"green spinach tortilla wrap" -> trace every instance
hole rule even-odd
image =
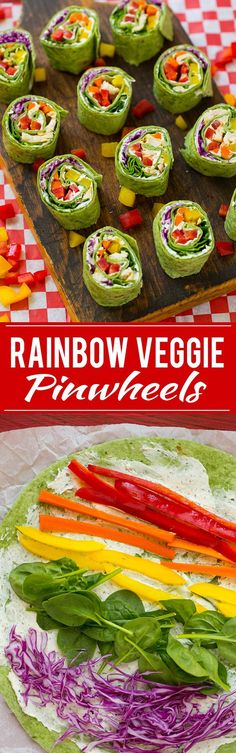
[[[120,4],[115,7],[111,15],[110,20],[114,43],[116,47],[116,52],[127,62],[134,65],[138,65],[158,54],[163,45],[165,39],[173,41],[173,33],[171,12],[167,5],[159,0],[153,0],[153,2],[148,0],[123,0]]]
[[[214,247],[214,238],[212,228],[206,213],[199,205],[194,202],[188,201],[173,201],[161,208],[154,220],[153,227],[154,240],[157,254],[160,263],[166,274],[173,278],[188,276],[199,272],[208,259]]]
[[[225,221],[225,230],[227,234],[231,240],[236,241],[236,188],[232,196],[229,208],[228,209]]]
[[[218,104],[209,108],[203,112],[185,138],[184,148],[180,150],[182,155],[187,163],[197,171],[203,175],[230,178],[236,174],[236,109],[226,104]]]
[[[95,751],[99,753],[129,750],[138,753],[145,750],[151,753],[177,753],[181,727],[173,700],[175,688],[162,680],[163,666],[161,662],[152,684],[158,683],[164,699],[159,699],[155,719],[149,705],[146,716],[146,724],[142,727],[143,711],[142,704],[137,704],[136,714],[129,694],[125,697],[123,727],[120,723],[119,709],[122,705],[122,697],[118,697],[118,704],[109,727],[107,714],[103,714],[102,696],[97,697],[98,686],[95,682],[96,666],[91,660],[89,680],[81,664],[73,670],[72,662],[65,657],[66,640],[77,636],[71,628],[64,630],[64,650],[59,647],[58,624],[47,619],[47,628],[39,628],[39,614],[23,599],[26,580],[34,574],[33,582],[37,584],[37,572],[42,586],[50,577],[69,575],[72,567],[80,566],[80,556],[76,551],[62,555],[62,559],[45,553],[50,547],[40,546],[34,550],[35,540],[28,540],[28,550],[25,536],[15,526],[28,528],[37,525],[39,511],[38,496],[43,490],[77,501],[76,493],[78,486],[76,477],[67,470],[71,457],[66,457],[46,468],[22,491],[1,525],[0,538],[1,597],[0,604],[0,692],[7,705],[29,737],[48,753],[54,749],[60,753],[73,753]],[[236,456],[198,443],[182,439],[147,437],[122,439],[95,445],[74,453],[73,457],[86,466],[92,464],[162,484],[202,506],[207,510],[235,522],[236,483]],[[172,658],[167,666],[179,673],[178,695],[184,694],[185,723],[183,733],[188,729],[187,750],[191,753],[209,750],[213,753],[235,753],[235,668],[234,644],[231,644],[232,660],[228,662],[222,659],[221,675],[230,678],[231,694],[228,698],[230,708],[228,724],[223,702],[224,692],[218,688],[213,691],[213,699],[220,704],[214,726],[210,712],[208,728],[204,727],[204,716],[211,702],[211,696],[204,697],[201,716],[197,705],[197,718],[192,722],[192,708],[187,688],[182,685],[186,672],[180,671],[185,656],[180,655],[181,663],[179,669]],[[198,602],[202,612],[197,613],[190,599],[189,585],[196,583],[196,575],[189,574],[186,584],[173,588],[159,584],[167,600],[167,630],[176,611],[172,596],[173,589],[180,618],[174,635],[183,631],[184,626],[206,615],[205,631],[221,629],[226,622],[215,604],[202,599]],[[122,624],[138,614],[144,620],[150,611],[158,620],[160,605],[163,620],[163,604],[147,600],[143,605],[131,590],[121,592],[108,581],[96,589],[94,597],[100,598],[102,603],[116,593],[118,597],[117,611],[113,600],[113,624],[123,605],[121,596],[125,597],[126,617],[121,616]],[[126,691],[135,692],[134,675],[137,671],[137,663],[132,661],[116,668],[120,673],[120,688],[124,672],[127,682]],[[101,689],[113,711],[112,676],[110,689],[102,672],[99,676]],[[125,555],[134,553],[137,564],[144,560],[142,551],[127,546],[122,548]],[[215,649],[208,655],[199,646],[203,658],[209,658],[213,676]],[[197,557],[194,553],[183,551],[183,561],[196,562]],[[144,740],[149,720],[152,724],[151,746]],[[161,657],[166,656],[166,635],[162,632]],[[124,741],[129,733],[127,722],[127,711],[129,711],[129,729],[132,723],[129,749]],[[177,724],[177,741],[170,747],[170,735]],[[221,582],[235,593],[235,579]],[[104,541],[110,554],[118,547],[111,541]],[[144,587],[147,583],[147,577],[138,574],[135,579]],[[159,716],[168,691],[166,715]],[[11,717],[12,734],[17,735],[17,728]],[[80,693],[76,694],[75,671],[80,687]],[[146,554],[146,566],[155,558]],[[206,678],[197,676],[198,684],[203,685]],[[145,659],[146,654],[143,642],[139,644]],[[147,655],[150,660],[155,656],[153,648]],[[191,674],[192,658],[188,683],[195,681]],[[212,577],[203,577],[210,587]],[[103,655],[109,648],[108,643],[104,643]],[[74,547],[77,541],[71,536],[71,543]],[[197,702],[197,690],[195,686],[195,709]],[[181,619],[181,606],[186,613]],[[235,621],[231,619],[232,635]],[[180,549],[176,557],[181,560]],[[73,649],[79,651],[75,642]],[[93,691],[93,706],[90,700]],[[152,583],[157,587],[157,580]]]
[[[171,141],[167,129],[156,126],[147,126],[135,129],[124,137],[119,144],[116,151],[115,162],[116,174],[120,184],[133,191],[138,194],[149,196],[159,196],[165,193],[168,185],[169,173],[173,163],[173,157]]]
[[[140,292],[142,285],[142,271],[138,246],[135,240],[130,236],[121,232],[114,228],[108,226],[101,229],[92,234],[85,242],[83,253],[83,278],[86,286],[94,300],[101,306],[113,307],[123,305],[131,301],[137,297]]]
[[[32,38],[28,31],[21,29],[12,29],[0,32],[0,101],[4,103],[8,104],[16,98],[26,94],[31,90],[34,81],[35,61],[35,53]]]
[[[46,27],[41,33],[40,40],[51,64],[55,69],[68,72],[77,75],[96,59],[99,47],[100,41],[99,19],[97,13],[89,8],[74,5],[58,11],[48,23]]]
[[[130,109],[132,94],[132,83],[134,79],[120,68],[110,67],[101,67],[91,68],[82,75],[78,85],[78,117],[81,124],[89,130],[102,135],[112,135],[121,129],[126,121]]]
[[[37,159],[50,159],[55,153],[59,134],[61,121],[69,113],[58,105],[47,98],[30,95],[16,99],[7,109],[2,119],[3,141],[4,145],[7,152],[11,158],[18,162],[25,163],[32,163]]]
[[[51,213],[65,229],[74,230],[88,227],[97,222],[100,214],[100,205],[96,187],[101,186],[102,176],[97,173],[88,165],[84,161],[73,155],[67,154],[52,159],[43,164],[39,169],[38,174],[38,188],[39,194],[43,202]]]
[[[173,113],[181,113],[189,110],[196,106],[203,97],[212,96],[211,65],[209,60],[205,54],[200,50],[190,45],[179,45],[166,50],[159,58],[154,67],[154,94],[158,103],[167,110]]]

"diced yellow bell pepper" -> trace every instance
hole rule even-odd
[[[19,50],[15,52],[15,62],[17,63],[21,63],[25,59],[26,55],[27,54],[25,50]]]
[[[236,102],[236,98],[232,92],[228,92],[224,94],[224,98],[227,104],[234,107]]]
[[[185,120],[182,115],[180,115],[176,117],[175,123],[178,128],[182,130],[186,130],[188,127],[188,126]]]
[[[121,88],[123,84],[124,80],[122,76],[123,75],[117,74],[112,80],[112,84],[113,86]]]
[[[234,119],[233,117],[230,124],[231,130],[236,130],[236,117]]]
[[[191,208],[186,206],[184,214],[186,222],[196,222],[200,217],[201,216],[198,209]]]
[[[117,145],[118,147],[118,142],[107,142],[101,144],[101,152],[103,157],[109,158],[113,158],[115,156]]]
[[[80,40],[83,39],[81,40],[85,39],[84,40],[88,38],[89,33],[88,31],[84,29],[84,30],[81,31],[80,36]]]
[[[236,606],[236,591],[216,585],[209,583],[196,583],[188,586],[189,590],[195,594],[204,598],[214,601],[221,602]]]
[[[156,26],[156,17],[154,16],[149,16],[148,18],[147,25],[147,29],[150,30],[154,29]]]
[[[47,76],[46,69],[43,67],[36,67],[34,77],[35,82],[41,83],[39,82],[44,82],[47,80]]]
[[[115,54],[115,46],[112,44],[105,43],[101,43],[100,46],[100,56],[102,57],[106,57],[113,58]]]
[[[4,315],[0,317],[0,323],[9,323],[10,320],[8,315],[6,314],[4,314]]]
[[[85,242],[86,239],[85,236],[83,236],[74,231],[70,231],[69,236],[69,247],[71,248],[75,248],[81,245]]]
[[[199,85],[201,81],[201,80],[200,76],[196,75],[193,75],[191,78],[191,84],[194,85]]]
[[[52,547],[56,547],[64,550],[65,549],[72,551],[83,552],[93,552],[105,548],[105,544],[102,542],[93,541],[89,540],[78,540],[71,539],[67,537],[44,533],[38,529],[31,526],[17,526],[17,530],[25,537],[29,539]]]
[[[0,254],[0,278],[4,278],[7,274],[10,269],[12,269],[12,265],[2,256]]]
[[[163,565],[151,560],[127,554],[123,554],[122,552],[113,550],[109,551],[105,549],[101,552],[93,554],[93,560],[101,563],[103,558],[108,563],[122,567],[124,569],[139,573],[151,579],[156,580],[168,585],[183,585],[187,581],[175,571],[171,571]]]
[[[232,152],[236,152],[236,143],[230,143],[230,149]]]
[[[85,177],[85,176],[81,178],[80,183],[82,185],[86,187],[87,188],[89,188],[91,184],[91,179],[87,177]]]
[[[190,71],[194,74],[198,74],[199,68],[199,66],[197,62],[191,62],[189,68],[190,66]]]
[[[225,617],[230,618],[236,617],[236,606],[231,606],[230,604],[222,602],[218,602],[217,604],[217,608]]]
[[[164,203],[159,202],[155,202],[152,209],[152,213],[154,217],[155,217],[160,210],[164,205]]]
[[[113,241],[110,245],[108,251],[108,253],[112,254],[117,253],[120,251],[120,245],[119,241]]]
[[[6,307],[11,304],[19,302],[26,299],[30,297],[32,293],[31,289],[24,283],[17,292],[11,287],[5,286],[0,287],[0,301],[2,305]]]
[[[137,594],[142,598],[148,601],[161,602],[159,601],[170,599],[176,599],[180,597],[167,592],[160,589],[157,589],[144,583],[138,581],[122,574],[119,574],[112,579],[114,583],[123,589],[130,590]]]
[[[5,227],[0,227],[0,242],[3,242],[8,241],[8,234]]]
[[[128,207],[133,207],[135,202],[136,196],[136,194],[131,190],[122,186],[120,190],[118,198],[119,202],[123,204]]]
[[[66,174],[66,178],[71,181],[77,181],[78,179],[79,174],[78,171],[77,171],[72,168],[72,169],[67,170]]]

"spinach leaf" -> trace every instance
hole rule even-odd
[[[53,629],[57,629],[60,627],[60,623],[57,621],[51,618],[44,610],[41,610],[37,612],[36,619],[38,625],[42,630],[49,631]]]
[[[107,656],[107,660],[108,662],[114,659],[115,659],[114,644],[114,642],[113,641],[109,641],[107,642],[98,642],[98,646],[101,654],[101,656]]]
[[[160,655],[143,651],[139,658],[138,665],[141,673],[148,673],[148,679],[154,682],[168,684],[175,684],[175,678],[171,671],[162,659]],[[188,680],[189,683],[189,677]]]
[[[27,576],[24,581],[22,587],[23,596],[24,600],[33,604],[41,605],[42,602],[59,593],[65,592],[65,587],[64,582],[58,579],[54,578],[49,574],[40,573],[42,574],[32,574]]]
[[[172,680],[171,684],[189,685],[189,684],[193,685],[194,684],[199,684],[199,678],[192,676],[180,668],[170,657],[166,652],[161,649],[160,651],[160,655],[162,659],[170,670],[172,674]]]
[[[215,655],[210,651],[205,648],[201,647],[193,646],[191,649],[191,656],[195,658],[199,663],[206,671],[208,678],[217,685],[221,687],[225,690],[229,690],[230,686],[222,680],[219,674],[218,667],[218,661]]]
[[[32,574],[39,575],[45,574],[53,576],[59,576],[72,571],[78,569],[78,565],[74,561],[69,558],[64,557],[54,561],[50,561],[46,563],[39,562],[25,563],[13,568],[9,576],[9,581],[11,586],[14,591],[22,600],[27,601],[23,593],[23,584],[26,577]]]
[[[116,630],[112,628],[103,626],[100,627],[99,625],[93,626],[88,626],[84,625],[83,629],[83,633],[88,636],[101,643],[112,642],[115,640],[116,634]]]
[[[192,615],[185,625],[185,632],[195,632],[198,630],[201,632],[219,632],[226,621],[225,616],[219,612],[208,610],[202,613],[196,613]]]
[[[67,593],[53,597],[48,600],[43,602],[43,607],[49,616],[66,626],[73,627],[83,625],[88,620],[99,624],[100,601],[94,594],[90,593],[85,596],[82,594],[74,594]]]
[[[117,632],[115,643],[115,652],[120,661],[132,661],[138,658],[142,652],[150,648],[153,648],[157,642],[161,634],[161,630],[157,620],[154,618],[144,618],[139,617],[132,620],[128,620],[123,627],[127,627],[131,634],[132,635],[126,635],[122,632]]]
[[[57,645],[64,657],[66,656],[68,664],[73,666],[77,666],[82,663],[93,657],[96,647],[96,642],[82,633],[78,628],[60,628],[57,635]]]
[[[208,673],[204,667],[198,661],[191,652],[191,648],[187,647],[182,644],[171,635],[170,634],[168,638],[167,649],[167,653],[176,664],[188,674],[192,675],[196,677],[207,677]]]
[[[169,600],[160,601],[164,608],[172,612],[175,612],[177,620],[182,623],[185,624],[196,611],[195,603],[190,599],[167,599]]]
[[[235,647],[236,631],[236,618],[232,618],[227,620],[224,625],[221,632],[221,639],[225,635],[226,639],[232,638],[232,645],[228,640],[224,642],[223,640],[217,642],[219,656],[231,664],[235,666],[236,662],[236,651]]]
[[[143,604],[140,598],[134,592],[124,589],[111,593],[104,602],[104,617],[112,622],[121,623],[130,619],[141,616],[145,612]]]

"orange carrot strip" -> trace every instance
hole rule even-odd
[[[203,546],[189,542],[186,540],[175,537],[174,544],[176,549],[183,549],[188,551],[192,551],[198,553],[221,560],[228,562],[232,562],[231,561],[218,552],[213,549]]]
[[[175,551],[170,548],[162,546],[155,542],[150,541],[144,537],[127,533],[105,526],[97,524],[82,522],[76,520],[47,515],[40,514],[40,530],[45,531],[76,532],[77,533],[86,534],[90,536],[96,536],[103,539],[105,538],[126,544],[152,552],[160,556],[172,560],[175,555]]]
[[[200,573],[204,575],[234,578],[236,579],[236,567],[232,567],[224,565],[205,565],[197,563],[180,563],[176,562],[166,562],[165,566],[171,569],[178,571],[193,573]]]
[[[109,522],[122,528],[127,528],[129,529],[168,543],[173,543],[176,535],[171,532],[165,531],[149,524],[131,519],[127,519],[117,515],[97,509],[81,503],[78,503],[73,500],[56,495],[46,490],[41,490],[39,497],[39,502],[45,503],[57,507],[64,509],[73,510],[79,514],[84,515]]]

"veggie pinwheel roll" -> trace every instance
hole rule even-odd
[[[89,70],[84,73],[81,78],[78,85],[78,117],[81,124],[91,131],[104,135],[110,135],[115,133],[122,128],[127,118],[131,103],[132,93],[132,83],[134,79],[121,69],[113,67],[96,67]]]
[[[97,231],[88,237],[85,243],[83,253],[83,279],[88,290],[95,301],[102,306],[110,307],[121,306],[131,301],[137,297],[140,292],[142,285],[142,269],[140,259],[138,246],[135,240],[130,236],[119,231],[115,228],[108,226]]]
[[[100,42],[100,37],[99,22],[97,13],[89,8],[74,5],[57,12],[49,22],[40,35],[40,40],[51,64],[55,69],[72,73],[77,75],[96,59]]]
[[[31,89],[34,81],[35,61],[35,53],[32,38],[29,32],[20,29],[18,30],[13,29],[4,31],[0,33],[0,101],[4,103],[8,104],[18,97],[28,93]]]
[[[179,45],[168,49],[162,54],[157,61],[154,67],[154,95],[160,105],[172,113],[179,113],[187,111],[193,108],[203,97],[207,97],[212,95],[211,65],[209,60],[202,51],[190,45]]]
[[[171,12],[167,5],[159,0],[123,0],[120,4],[115,7],[111,15],[110,20],[116,52],[127,62],[131,64],[138,65],[144,61],[149,59],[156,55],[163,48],[164,38],[173,41],[173,32]]]
[[[100,205],[97,193],[97,187],[102,183],[102,176],[98,174],[82,160],[71,154],[67,154],[55,158],[46,162],[39,168],[38,175],[38,188],[41,199],[51,213],[65,229],[74,230],[88,227],[97,222],[100,214]]]
[[[236,189],[235,189],[234,193],[233,193],[226,217],[225,222],[225,230],[230,239],[231,239],[236,242]]]
[[[185,139],[184,148],[180,150],[186,162],[200,173],[208,176],[231,177],[236,174],[236,108],[222,103],[211,107],[204,111],[197,121],[192,129],[188,133]]]
[[[33,95],[29,95],[24,97],[16,99],[7,109],[3,117],[2,123],[3,133],[3,142],[6,150],[10,157],[18,162],[25,163],[32,163],[38,158],[46,160],[54,155],[56,149],[60,128],[61,121],[68,113],[68,112],[48,99]]]
[[[169,172],[173,164],[173,157],[171,141],[167,129],[155,126],[142,127],[137,128],[123,138],[119,144],[116,151],[115,162],[116,174],[120,184],[133,191],[138,194],[149,196],[158,196],[164,194],[168,185]]]
[[[214,238],[212,228],[207,215],[203,209],[197,204],[190,201],[174,201],[165,205],[160,210],[154,219],[153,228],[154,239],[157,255],[162,268],[171,278],[175,278],[187,276],[198,273],[202,268],[208,259],[214,247]]]

